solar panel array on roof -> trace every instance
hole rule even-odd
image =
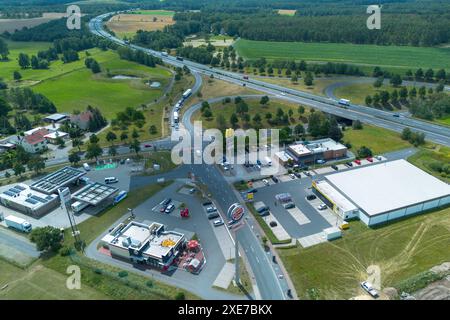
[[[49,194],[56,192],[58,188],[66,186],[75,181],[86,173],[86,172],[70,167],[65,167],[61,169],[52,173],[33,183],[30,187],[35,190]]]
[[[14,186],[15,189],[22,191],[26,190],[26,188],[22,186],[18,185]]]
[[[95,184],[90,184],[86,186],[72,195],[72,198],[84,202],[86,202],[92,205],[96,205],[98,204],[110,196],[118,191],[118,189],[114,187],[98,183],[93,183]]]
[[[4,191],[3,193],[9,196],[14,197],[16,194],[8,190]]]
[[[38,201],[31,198],[27,198],[25,201],[29,203],[33,204],[33,205],[38,203]]]

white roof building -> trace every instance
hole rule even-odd
[[[436,178],[411,164],[405,160],[397,160],[346,171],[326,176],[326,180],[361,209],[360,219],[370,225],[379,223],[431,209],[450,203],[450,185]]]

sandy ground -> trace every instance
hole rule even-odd
[[[233,44],[234,40],[232,39],[228,39],[226,40],[210,40],[211,44],[215,46],[216,47],[227,47]],[[202,45],[207,45],[206,41],[203,39],[196,39],[194,40],[189,40],[184,42],[183,45],[185,46],[189,46],[198,47]]]
[[[175,23],[171,16],[156,15],[146,14],[118,14],[120,15],[113,16],[107,23],[108,28],[117,33],[122,33],[135,32],[139,30],[152,31],[157,30],[161,30],[167,25],[171,25]]]

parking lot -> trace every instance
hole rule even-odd
[[[188,283],[195,282],[199,287],[210,288],[220,273],[227,260],[234,258],[234,245],[225,225],[215,227],[213,224],[214,219],[209,220],[202,204],[206,200],[202,198],[198,189],[191,193],[192,186],[187,186],[181,181],[177,181],[133,209],[135,220],[139,222],[152,221],[164,224],[167,230],[179,230],[182,232],[191,234],[195,233],[206,257],[206,262],[199,276],[192,274],[181,269],[174,270],[172,274],[166,274],[176,281],[182,281]],[[189,217],[181,217],[180,210],[186,207],[189,211]],[[161,211],[161,208],[165,207],[170,204],[174,204],[174,209],[169,212]],[[163,202],[167,199],[171,200],[165,204]],[[114,263],[114,259],[108,262]]]

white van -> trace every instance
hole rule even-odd
[[[85,202],[77,201],[71,204],[71,208],[73,211],[73,212],[77,213],[79,212],[88,206],[89,204]]]
[[[106,179],[105,177],[105,182],[106,184],[117,183],[118,181],[119,180],[115,177],[107,177]]]
[[[83,167],[85,170],[86,171],[90,171],[90,167],[89,164],[85,163],[84,162]]]

